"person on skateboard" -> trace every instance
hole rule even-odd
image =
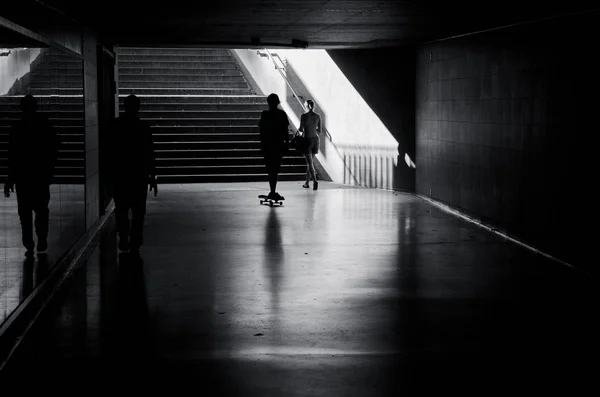
[[[284,200],[283,196],[276,192],[276,188],[278,180],[278,175],[280,171],[282,159],[284,155],[288,150],[289,144],[289,122],[286,112],[278,108],[280,101],[278,95],[272,93],[267,98],[269,109],[263,111],[259,122],[261,146],[267,172],[269,180],[270,192],[267,197],[273,200]]]

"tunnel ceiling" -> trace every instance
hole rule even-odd
[[[355,0],[245,0],[184,1],[180,0],[158,1],[121,0],[43,0],[38,2],[98,29],[104,39],[122,45],[165,45],[169,44],[198,45],[208,44],[237,46],[292,45],[304,46],[306,42],[310,48],[355,47],[370,47],[394,44],[409,44],[438,39],[520,22],[591,9],[593,2],[575,0],[568,2],[550,2],[541,6],[526,1],[436,0],[383,0],[377,1]]]
[[[0,26],[0,49],[5,49],[25,47],[46,47],[46,44],[40,42],[26,36],[13,31],[2,26]],[[0,51],[0,53],[5,53],[5,51]]]

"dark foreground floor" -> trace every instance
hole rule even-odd
[[[8,199],[0,195],[0,324],[6,320],[20,303],[27,298],[30,292],[42,282],[54,265],[65,253],[85,232],[85,188],[84,184],[78,185],[57,184],[50,187],[48,249],[47,254],[38,260],[24,257],[25,250],[22,244],[20,220],[18,215],[16,194],[12,193]]]
[[[32,329],[4,374],[6,381],[45,391],[72,394],[93,391],[231,396],[379,396],[424,395],[429,393],[522,394],[568,391],[570,395],[587,395],[596,388],[596,283],[564,265],[556,264],[461,220],[443,213],[416,197],[375,190],[348,188],[323,183],[320,191],[304,190],[296,183],[284,183],[279,190],[287,199],[281,208],[258,205],[257,195],[264,192],[263,184],[164,186],[157,197],[149,199],[146,244],[140,258],[117,254],[114,225],[105,231],[102,242]]]

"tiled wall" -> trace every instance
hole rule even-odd
[[[99,218],[100,211],[99,206],[100,191],[99,188],[99,174],[98,125],[99,121],[98,114],[98,96],[97,73],[97,40],[91,35],[84,32],[83,39],[84,73],[85,126],[86,134],[85,138],[86,150],[86,225],[89,229]]]
[[[417,64],[416,138],[417,192],[445,202],[498,227],[566,260],[576,260],[574,255],[578,250],[573,234],[577,234],[572,214],[577,185],[574,180],[592,172],[580,159],[586,147],[581,137],[598,128],[587,113],[596,96],[593,62],[586,55],[592,46],[590,32],[598,21],[597,14],[559,19],[458,38],[425,45],[419,48]]]

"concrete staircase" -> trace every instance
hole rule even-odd
[[[19,103],[22,96],[28,94],[36,96],[38,103],[38,111],[47,115],[58,134],[61,141],[55,178],[55,183],[72,184],[83,184],[85,180],[84,112],[83,96],[83,70],[81,61],[63,54],[56,49],[43,49],[40,54],[31,64],[30,72],[15,82],[5,97],[0,95],[0,181],[4,182],[7,176],[8,166],[7,154],[10,127],[15,120],[20,117],[20,108]]]
[[[266,109],[266,97],[254,94],[229,51],[224,49],[177,49],[121,48],[118,53],[119,77],[119,93],[121,105],[125,96],[133,93],[140,97],[142,118],[150,122],[156,146],[158,162],[157,172],[160,183],[237,182],[248,181],[268,181],[260,151],[258,123],[262,109]],[[303,157],[291,152],[292,156],[284,157],[280,180],[303,180],[306,167]]]

